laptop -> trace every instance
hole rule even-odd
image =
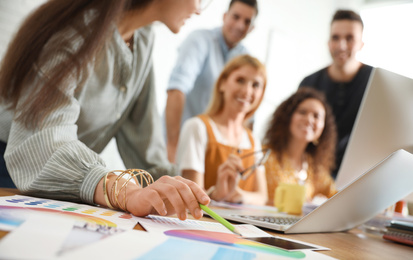
[[[339,191],[339,192],[309,213],[302,217],[291,215],[276,213],[272,213],[268,211],[259,212],[258,210],[247,212],[241,210],[225,209],[220,209],[214,210],[219,214],[226,219],[241,223],[252,224],[264,228],[289,234],[298,233],[336,232],[349,230],[369,220],[412,192],[413,190],[413,154],[401,149],[394,152]]]

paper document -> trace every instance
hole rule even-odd
[[[10,231],[17,227],[32,215],[52,215],[69,218],[89,223],[92,223],[104,226],[125,229],[133,229],[137,222],[137,218],[131,214],[120,211],[113,210],[105,208],[97,207],[85,204],[79,204],[70,202],[25,196],[17,195],[13,196],[0,197],[0,229]]]
[[[63,218],[59,218],[47,216],[32,216],[16,229],[0,240],[0,259],[51,259],[56,256],[57,252],[61,249],[63,243],[73,228],[74,220]]]
[[[335,259],[328,256],[313,251],[297,252],[290,252],[281,250],[277,250],[267,253],[258,250],[252,247],[249,249],[210,243],[196,241],[192,240],[166,236],[155,232],[150,233],[148,232],[133,230],[129,230],[117,235],[79,249],[66,254],[58,259],[98,259],[102,260],[125,259],[137,259],[141,260],[152,259],[164,260],[183,259],[195,259],[199,260],[220,259],[240,259],[249,260],[272,259],[309,259],[324,260]]]
[[[157,216],[153,215],[149,215],[148,217],[138,219],[139,223],[144,227],[146,231],[151,232],[157,232],[162,233],[169,230],[185,229],[213,231],[227,233],[233,233],[220,223],[216,222],[203,221],[187,219],[184,221],[180,220],[177,218]],[[272,236],[264,231],[252,225],[246,224],[239,225],[234,225],[240,232],[243,237],[261,237]]]

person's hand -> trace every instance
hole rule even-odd
[[[231,154],[225,162],[218,167],[217,174],[217,181],[215,185],[215,190],[212,195],[215,200],[226,200],[232,202],[236,202],[235,199],[239,199],[237,186],[241,176],[240,176],[239,172],[243,171],[244,169],[242,165],[242,161],[240,157]]]
[[[209,205],[210,199],[200,186],[195,183],[179,176],[174,177],[164,176],[145,188],[136,188],[128,193],[126,206],[128,211],[137,216],[145,216],[149,214],[157,213],[160,215],[168,215],[177,214],[180,220],[185,220],[187,217],[187,211],[188,209],[197,220],[203,216],[202,211],[199,206],[199,203],[206,205]]]

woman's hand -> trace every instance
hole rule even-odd
[[[202,211],[199,206],[199,203],[206,205],[209,205],[210,199],[200,186],[193,182],[178,176],[174,177],[164,176],[145,188],[135,187],[128,191],[126,207],[128,211],[137,216],[145,216],[149,214],[157,213],[161,215],[168,215],[177,214],[180,220],[185,220],[187,217],[187,211],[188,209],[197,220],[203,216]]]
[[[226,200],[232,202],[238,202],[243,199],[238,195],[240,195],[237,188],[241,176],[240,176],[239,172],[243,171],[244,169],[242,165],[242,160],[237,156],[231,154],[225,162],[218,167],[217,177],[217,181],[215,185],[215,189],[211,196],[214,199],[219,201],[222,200]]]

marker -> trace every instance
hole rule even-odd
[[[199,204],[202,210],[204,211],[213,218],[234,233],[240,236],[242,236],[240,232],[231,224],[226,220],[213,211],[208,207],[202,204]]]

